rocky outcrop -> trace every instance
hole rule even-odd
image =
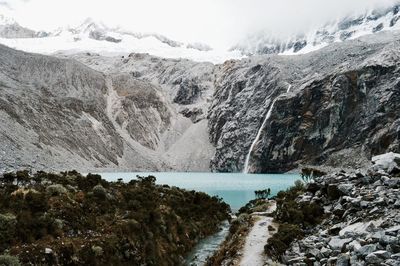
[[[318,265],[399,265],[400,253],[400,199],[399,195],[400,183],[400,177],[388,174],[386,166],[376,164],[368,173],[356,172],[351,174],[343,172],[324,176],[316,179],[309,185],[306,193],[298,197],[297,201],[309,203],[316,203],[323,206],[325,218],[321,224],[312,229],[305,238],[295,241],[283,257],[283,262],[287,265],[299,265],[303,263]],[[339,193],[333,197],[329,193],[329,187],[335,187]],[[392,159],[391,165],[398,164]]]
[[[162,94],[157,87],[149,83],[138,80],[130,75],[126,74],[120,74],[111,76],[112,86],[115,91],[115,98],[112,99],[114,105],[111,110],[112,115],[120,128],[124,128],[131,138],[144,146],[154,150],[159,146],[161,135],[170,125],[172,114],[164,100]]]
[[[346,167],[362,167],[369,164],[369,159],[374,155],[390,151],[399,152],[399,113],[397,112],[399,99],[399,36],[390,34],[381,33],[378,39],[372,36],[334,46],[330,46],[317,52],[301,56],[289,57],[275,56],[261,57],[238,61],[230,61],[221,66],[220,73],[209,115],[210,138],[217,148],[216,154],[212,160],[212,169],[219,171],[238,171],[243,169],[244,160],[259,129],[261,134],[250,155],[250,172],[281,172],[295,168],[300,164],[321,164]],[[275,102],[269,120],[263,123],[265,117],[273,102]]]

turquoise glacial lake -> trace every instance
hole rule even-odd
[[[125,183],[135,179],[137,175],[142,176],[154,175],[157,179],[156,184],[165,184],[189,190],[194,190],[204,192],[212,196],[220,196],[224,201],[230,205],[232,210],[236,211],[243,206],[249,201],[255,198],[254,190],[271,189],[271,196],[276,195],[279,191],[284,190],[293,185],[295,181],[300,179],[299,174],[254,174],[232,173],[202,173],[154,172],[140,172],[136,173],[130,172],[122,173],[99,173],[106,181],[116,181],[121,177]]]

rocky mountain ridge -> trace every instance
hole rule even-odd
[[[80,24],[61,27],[53,31],[36,31],[22,26],[14,19],[11,11],[6,9],[0,9],[0,43],[23,51],[51,54],[61,51],[73,54],[79,52],[93,52],[105,55],[120,55],[131,52],[142,53],[148,53],[167,58],[186,58],[201,62],[222,63],[229,59],[238,59],[248,56],[267,54],[303,54],[320,49],[330,44],[355,39],[359,37],[383,31],[394,31],[400,29],[399,18],[400,3],[396,0],[390,5],[382,3],[364,11],[360,11],[332,20],[303,32],[297,32],[283,36],[266,31],[250,32],[248,36],[241,37],[242,41],[228,49],[216,49],[202,42],[187,43],[169,38],[161,34],[137,32],[127,30],[120,26],[110,27],[101,22],[88,18]]]
[[[168,58],[188,58],[200,62],[211,62],[218,63],[222,62],[227,58],[239,58],[243,57],[239,51],[225,51],[215,50],[207,44],[200,42],[181,42],[167,37],[159,33],[145,32],[137,32],[120,27],[114,27],[108,26],[101,22],[88,18],[80,24],[70,26],[66,26],[50,31],[36,31],[22,26],[10,15],[3,15],[4,11],[0,9],[0,43],[10,47],[28,52],[47,54],[51,55],[60,52],[72,54],[83,52],[99,53],[106,56],[115,55],[126,55],[132,52],[141,53],[150,53],[157,56]]]
[[[332,43],[355,39],[362,36],[382,31],[391,31],[398,30],[400,26],[398,22],[400,18],[400,5],[398,2],[388,6],[379,7],[362,12],[354,13],[338,19],[334,21],[328,22],[326,24],[304,33],[296,34],[287,38],[272,35],[265,32],[261,32],[250,36],[244,41],[232,47],[231,50],[239,50],[244,54],[248,55],[267,54],[303,54],[320,49]]]
[[[262,56],[228,61],[223,64],[199,63],[184,59],[166,59],[144,54],[134,53],[124,56],[103,56],[95,53],[57,54],[58,58],[20,52],[1,46],[1,106],[1,120],[2,169],[25,167],[61,170],[72,167],[82,171],[101,168],[136,170],[212,171],[231,172],[244,171],[245,157],[249,157],[248,172],[284,172],[306,164],[348,167],[366,167],[372,155],[392,151],[399,152],[399,115],[398,110],[399,81],[399,34],[395,32],[384,32],[354,40],[331,45],[319,51],[300,56]],[[270,117],[265,119],[269,111]]]
[[[98,22],[90,18],[88,18],[80,24],[75,27],[71,26],[62,27],[55,30],[46,32],[44,31],[36,31],[22,26],[11,17],[0,14],[0,38],[10,39],[27,38],[40,38],[51,37],[68,36],[72,38],[75,42],[79,41],[83,38],[87,38],[99,41],[105,41],[114,43],[118,43],[123,40],[112,36],[122,35],[120,37],[124,35],[130,36],[137,39],[140,39],[152,37],[165,44],[171,47],[182,47],[184,44],[168,38],[160,34],[146,33],[136,33],[125,30],[118,27],[107,27],[104,23]],[[206,45],[198,44],[187,44],[188,49],[189,48],[197,49],[197,47],[203,47],[198,50],[211,50]]]

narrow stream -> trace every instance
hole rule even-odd
[[[221,229],[219,232],[204,239],[199,242],[194,249],[186,258],[185,265],[190,266],[201,266],[205,265],[208,257],[212,256],[222,243],[225,239],[229,232],[229,227],[230,225],[228,221],[224,221],[221,225]]]

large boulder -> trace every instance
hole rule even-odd
[[[387,153],[372,157],[373,169],[376,171],[382,170],[390,174],[395,174],[400,173],[400,154],[391,152]]]
[[[375,250],[376,252],[377,246],[374,244],[367,244],[369,245],[365,245],[358,249],[357,252],[361,257],[364,257],[374,252]]]
[[[340,250],[344,247],[343,246],[351,242],[352,240],[353,239],[349,238],[342,239],[338,237],[332,237],[330,241],[329,242],[329,246],[334,250]]]
[[[327,188],[327,195],[329,199],[334,200],[338,199],[344,194],[340,191],[342,190],[339,190],[338,185],[334,184],[329,184]]]

